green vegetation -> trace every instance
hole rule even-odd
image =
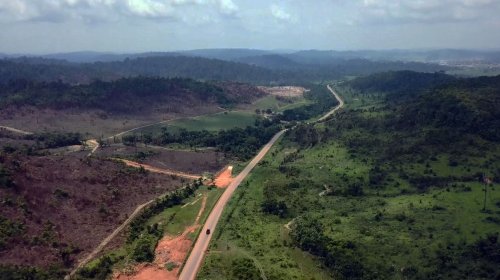
[[[32,134],[25,136],[25,139],[32,140],[36,141],[35,147],[42,149],[51,148],[55,148],[73,145],[80,145],[83,139],[80,133],[73,133],[51,132],[45,132],[41,133]]]
[[[6,265],[0,265],[0,279],[11,280],[24,280],[28,279],[45,280],[58,280],[64,278],[65,272],[59,268],[53,267],[47,269],[43,269],[31,267],[27,267]]]
[[[320,124],[300,126],[290,131],[238,189],[223,214],[204,266],[199,274],[199,279],[231,279],[240,269],[232,260],[239,258],[249,259],[268,279],[493,279],[499,276],[498,235],[500,228],[500,191],[497,184],[500,177],[500,153],[498,116],[500,77],[457,80],[438,74],[391,73],[366,79],[380,79],[402,85],[401,92],[384,90],[384,84],[359,87],[359,80],[336,87],[339,93],[352,103],[329,120]],[[405,90],[412,81],[419,84],[429,77],[434,81],[426,87],[412,93]],[[493,178],[493,185],[483,183],[485,177]]]

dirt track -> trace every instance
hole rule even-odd
[[[263,158],[275,143],[286,130],[282,130],[273,137],[244,169],[230,184],[217,203],[210,214],[202,230],[202,234],[197,239],[192,251],[187,260],[183,268],[179,277],[180,280],[194,280],[201,266],[213,234],[203,234],[208,229],[214,232],[223,210],[225,206],[238,186],[248,175],[251,171]],[[318,121],[323,121],[345,105],[343,101],[334,91],[329,85],[327,87],[339,102],[337,106],[320,118]]]
[[[172,175],[180,177],[189,179],[196,180],[202,177],[201,175],[190,174],[176,171],[154,167],[149,165],[143,164],[128,160],[116,158],[114,158],[114,160],[118,160],[124,163],[128,166],[139,168],[143,168],[148,171],[167,175]]]
[[[154,202],[154,199],[143,204],[139,205],[129,217],[117,228],[107,237],[88,255],[82,260],[78,264],[70,273],[69,275],[63,279],[70,279],[76,272],[99,254],[104,247],[124,229],[128,225],[132,222],[132,221],[145,207]]]
[[[26,135],[30,135],[34,133],[30,132],[14,128],[6,126],[0,126],[1,131],[2,130],[5,130],[16,133]]]

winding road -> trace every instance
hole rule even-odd
[[[201,266],[214,231],[221,216],[223,210],[236,189],[252,170],[263,158],[271,148],[286,130],[286,129],[277,133],[273,137],[261,150],[235,179],[231,183],[220,198],[208,217],[196,242],[185,264],[179,277],[180,280],[194,280]],[[344,106],[344,102],[336,92],[327,84],[328,89],[340,103],[337,106],[320,118],[317,122],[325,120],[337,111]],[[212,233],[210,234],[205,234],[208,228]]]
[[[319,118],[317,122],[320,122],[325,120],[328,118],[337,111],[344,106],[344,102],[336,92],[332,89],[330,85],[327,85],[328,90],[334,95],[337,100],[338,100],[339,104],[330,111],[324,115],[320,118]]]

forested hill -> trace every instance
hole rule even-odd
[[[404,71],[406,72],[393,72],[376,74],[371,76],[355,79],[348,84],[361,94],[371,94],[375,92],[387,94],[388,108],[392,112],[388,118],[386,124],[395,129],[411,132],[424,130],[429,139],[441,143],[450,143],[465,134],[474,134],[490,141],[500,141],[500,84],[500,76],[459,79],[439,73],[429,74]]]
[[[260,83],[265,84],[273,82],[277,83],[294,80],[300,80],[298,75],[286,74],[280,72],[246,64],[219,60],[196,57],[174,56],[163,56],[141,57],[122,61],[85,63],[70,63],[59,60],[51,60],[36,58],[24,58],[9,60],[0,60],[0,83],[18,79],[34,79],[38,81],[54,81],[61,80],[68,83],[88,83],[93,80],[97,79],[109,81],[124,77],[144,76],[159,77],[182,77],[203,80],[215,80]]]
[[[265,94],[253,86],[235,83],[209,83],[196,81],[191,79],[177,78],[158,78],[138,77],[136,78],[124,78],[110,82],[96,81],[83,85],[72,85],[61,82],[36,82],[24,80],[16,80],[0,85],[0,108],[11,106],[34,106],[42,108],[64,109],[68,108],[99,109],[110,112],[121,113],[148,111],[160,106],[178,104],[182,106],[190,106],[194,103],[213,104],[220,106],[230,106],[240,103],[250,102]]]
[[[410,95],[444,84],[457,80],[455,77],[438,72],[434,73],[424,73],[409,71],[391,71],[387,72],[378,73],[364,77],[357,78],[349,83],[352,88],[364,92],[375,92],[393,94],[400,96],[406,95]]]
[[[215,80],[244,82],[256,84],[300,84],[306,82],[318,82],[338,79],[348,76],[366,75],[382,71],[399,70],[410,70],[428,72],[445,70],[449,68],[434,64],[381,61],[373,61],[362,59],[331,59],[324,63],[310,63],[306,60],[297,62],[294,57],[288,57],[277,55],[267,55],[242,58],[238,62],[198,57],[184,56],[172,54],[158,55],[153,55],[145,57],[137,57],[120,61],[97,62],[91,63],[71,63],[63,60],[47,59],[37,57],[8,59],[0,60],[0,82],[18,79],[34,79],[38,81],[55,81],[59,80],[69,83],[88,83],[96,79],[109,81],[125,77],[145,76],[158,77],[182,77],[203,80]]]
[[[493,77],[483,77],[466,79],[462,79],[441,85],[427,91],[421,94],[406,104],[401,105],[398,111],[399,115],[398,122],[398,126],[411,129],[421,127],[433,127],[438,128],[443,131],[447,131],[446,135],[460,137],[460,134],[476,134],[487,140],[499,142],[500,140],[500,98],[500,76]],[[450,139],[441,139],[445,142]]]

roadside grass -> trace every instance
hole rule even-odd
[[[284,225],[288,220],[262,214],[260,204],[264,199],[262,185],[267,183],[271,180],[276,181],[287,182],[286,177],[275,170],[278,158],[284,155],[277,150],[282,148],[273,147],[264,160],[239,187],[225,209],[218,226],[214,233],[214,238],[211,244],[210,251],[206,258],[205,264],[198,275],[198,279],[234,279],[238,272],[233,271],[233,261],[238,258],[251,260],[256,266],[261,268],[268,279],[327,279],[327,274],[318,267],[314,257],[295,248],[291,243]],[[310,195],[318,196],[316,192]]]

